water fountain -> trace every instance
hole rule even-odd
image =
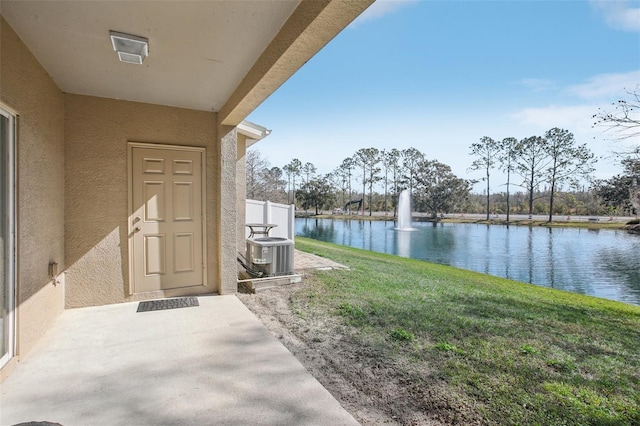
[[[400,193],[398,203],[398,218],[396,230],[403,231],[412,231],[417,229],[411,226],[411,198],[408,190],[405,189]]]

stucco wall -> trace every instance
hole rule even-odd
[[[214,197],[219,184],[219,165],[215,153],[220,151],[216,139],[216,117],[214,113],[78,95],[66,94],[65,99],[65,144],[66,170],[65,193],[65,224],[66,230],[65,253],[68,267],[66,277],[67,288],[66,307],[76,307],[117,303],[138,298],[129,296],[128,227],[128,142],[143,142],[202,147],[207,148],[207,204],[209,220],[215,215],[210,207],[215,203]],[[210,256],[208,267],[208,289],[193,289],[198,292],[218,292],[219,280],[215,278],[220,268],[217,256]],[[218,252],[218,226],[207,226],[209,252]],[[171,293],[151,295],[155,297],[171,296]]]
[[[238,276],[237,259],[237,224],[238,218],[236,176],[237,170],[237,153],[238,133],[236,127],[226,126],[220,126],[219,131],[220,139],[219,154],[221,159],[220,176],[221,187],[217,199],[219,204],[216,210],[220,212],[219,219],[219,228],[225,231],[220,233],[220,245],[221,249],[217,256],[220,263],[220,294],[232,294],[237,292],[237,280]]]
[[[18,264],[17,313],[17,355],[25,355],[64,308],[64,282],[56,285],[49,279],[48,268],[49,261],[56,261],[62,271],[65,265],[64,246],[64,104],[62,92],[7,23],[0,18],[0,101],[18,113],[17,168]]]

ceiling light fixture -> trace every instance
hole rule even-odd
[[[148,46],[148,39],[143,37],[122,33],[114,31],[110,31],[110,36],[113,48],[117,53],[120,61],[127,63],[141,64],[148,55],[149,51]]]

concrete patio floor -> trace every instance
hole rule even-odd
[[[301,273],[306,270],[313,269],[327,270],[330,269],[341,269],[348,268],[345,266],[329,259],[323,258],[313,254],[304,252],[296,249],[294,252],[295,264],[295,270]]]
[[[323,387],[235,296],[198,296],[200,306],[137,313],[138,302],[67,310],[62,314],[33,351],[27,355],[0,386],[0,424],[4,426],[33,421],[48,421],[66,426],[81,425],[341,425],[358,424]]]

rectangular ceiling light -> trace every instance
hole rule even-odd
[[[148,55],[149,52],[148,47],[148,39],[143,37],[122,33],[114,31],[110,31],[110,36],[113,48],[117,53],[120,61],[128,63],[141,64]]]

